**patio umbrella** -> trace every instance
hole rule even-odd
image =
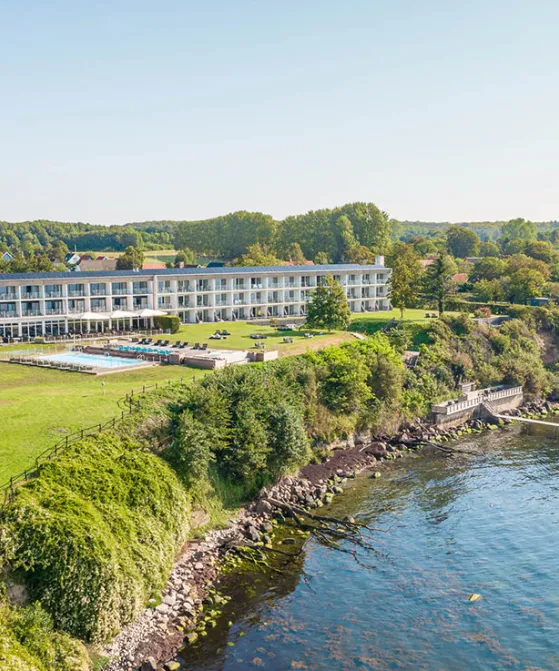
[[[110,315],[104,313],[92,312],[86,312],[76,315],[72,315],[71,318],[74,319],[88,321],[95,321],[108,320],[110,319]]]
[[[112,319],[131,318],[136,316],[136,314],[132,312],[123,310],[116,310],[112,312],[111,312],[109,316]]]
[[[146,308],[135,314],[135,316],[142,318],[148,318],[158,316],[163,316],[167,314],[166,312],[159,310],[147,308]]]

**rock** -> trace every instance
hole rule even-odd
[[[180,667],[180,663],[177,661],[173,660],[164,664],[164,669],[167,671],[176,671],[181,668]]]
[[[140,671],[156,671],[157,667],[157,663],[153,657],[148,657],[148,659],[143,662],[140,668]]]
[[[191,632],[186,636],[185,640],[189,642],[188,643],[192,644],[196,642],[198,638],[198,634],[195,632]]]
[[[287,545],[294,545],[296,541],[295,540],[294,538],[288,537],[284,539],[283,538],[282,544]]]
[[[259,542],[260,540],[260,534],[255,527],[251,526],[246,529],[245,534],[248,539],[254,542]]]
[[[202,562],[198,562],[194,565],[194,569],[197,571],[201,571],[204,569],[204,565]]]
[[[258,514],[264,514],[268,515],[272,513],[274,507],[266,500],[259,500],[255,507],[255,512]]]
[[[381,477],[381,473],[377,471],[378,472],[374,472],[374,473],[371,477],[375,479]]]

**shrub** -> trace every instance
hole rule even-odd
[[[154,324],[155,328],[161,329],[164,331],[169,331],[172,335],[178,332],[180,328],[181,324],[179,317],[175,315],[161,315],[154,317]]]

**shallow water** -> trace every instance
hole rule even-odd
[[[251,572],[227,581],[224,591],[234,597],[215,629],[181,654],[187,670],[302,669],[322,670],[387,669],[460,671],[473,669],[549,671],[559,669],[559,429],[532,427],[496,431],[459,443],[457,448],[475,453],[448,459],[438,456],[403,459],[384,471],[381,479],[360,478],[327,510],[335,515],[353,515],[384,531],[371,534],[379,553],[360,552],[361,566],[352,556],[326,548],[311,538],[305,542],[302,558],[281,575],[270,572]],[[479,602],[467,602],[473,592],[483,595]]]

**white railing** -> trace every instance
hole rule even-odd
[[[493,401],[522,394],[523,390],[522,386],[518,386],[498,390],[484,394],[482,392],[474,398],[461,401],[451,402],[447,404],[432,405],[432,411],[438,414],[444,414],[448,415],[463,411],[477,406],[481,404],[485,401]]]

